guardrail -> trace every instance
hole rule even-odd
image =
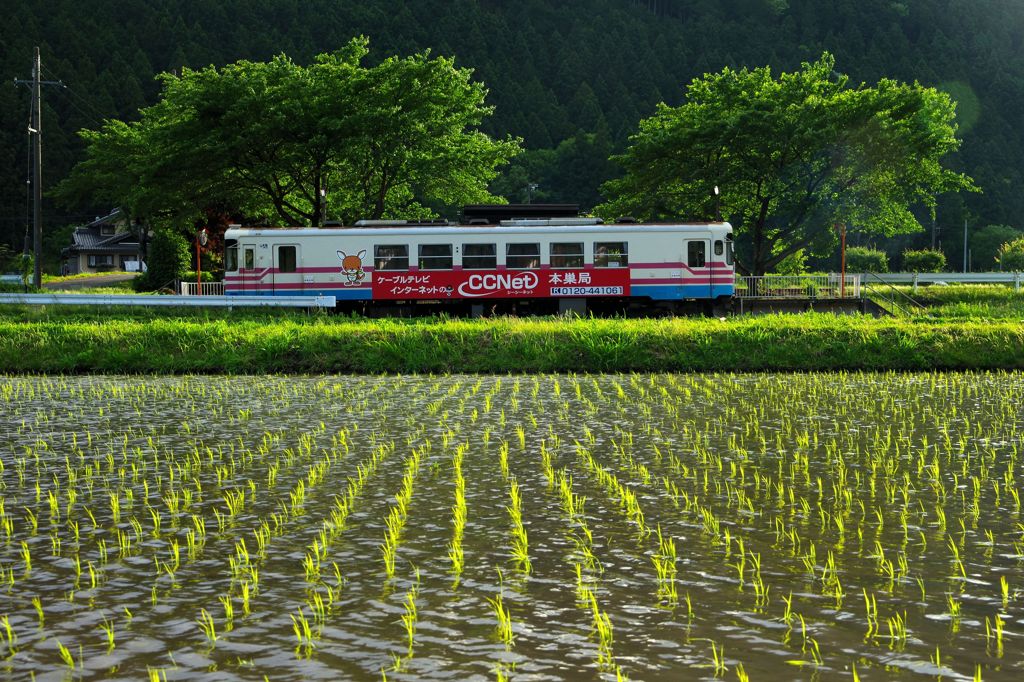
[[[1015,289],[1019,291],[1024,281],[1024,273],[1018,272],[951,273],[904,273],[884,273],[872,274],[872,279],[891,284],[911,284],[915,286],[926,283],[996,283],[1013,284]]]
[[[278,296],[152,295],[58,294],[12,294],[0,293],[0,303],[34,305],[152,306],[173,307],[219,307],[224,308],[249,307],[335,308],[336,304],[336,296]]]
[[[823,275],[802,275],[786,276],[782,275],[750,276],[738,276],[736,280],[735,295],[740,298],[801,299],[857,299],[861,297],[861,277],[857,274],[847,274],[844,278],[835,273]]]
[[[180,281],[180,294],[184,296],[192,296],[199,295],[203,296],[218,295],[225,295],[224,282],[202,282],[200,287],[199,283],[188,281]]]

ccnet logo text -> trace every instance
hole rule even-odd
[[[459,294],[466,297],[482,297],[505,292],[531,290],[537,287],[539,279],[536,273],[530,272],[520,273],[498,273],[476,274],[470,275],[467,280],[459,285],[458,290]]]

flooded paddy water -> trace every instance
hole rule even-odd
[[[1024,672],[1024,539],[1019,488],[1024,374],[835,374],[808,375],[682,375],[330,377],[0,377],[0,674],[12,679],[512,679],[1019,679]]]

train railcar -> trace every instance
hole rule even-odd
[[[593,218],[549,217],[501,220],[485,224],[451,225],[444,222],[360,221],[351,227],[307,228],[228,228],[225,237],[225,294],[230,295],[300,295],[336,297],[339,308],[403,314],[442,309],[473,314],[499,312],[680,311],[687,307],[709,310],[711,304],[727,302],[733,295],[734,279],[732,228],[728,223],[605,223]]]

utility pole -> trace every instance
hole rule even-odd
[[[967,220],[965,217],[964,222],[964,231],[963,254],[963,273],[967,274],[968,268],[968,241],[967,224]]]
[[[41,259],[42,237],[41,214],[41,163],[42,159],[41,144],[41,62],[39,46],[35,50],[35,59],[33,73],[33,105],[32,126],[34,130],[33,171],[33,233],[34,275],[33,284],[36,289],[41,288]]]
[[[35,50],[32,81],[14,79],[17,84],[30,84],[32,89],[31,120],[28,130],[33,142],[31,158],[33,169],[32,175],[33,195],[33,240],[34,268],[33,285],[37,288],[41,288],[42,210],[42,176],[41,169],[42,161],[41,138],[41,91],[42,85],[57,85],[63,87],[61,81],[41,81],[41,63],[40,50],[38,45]]]

